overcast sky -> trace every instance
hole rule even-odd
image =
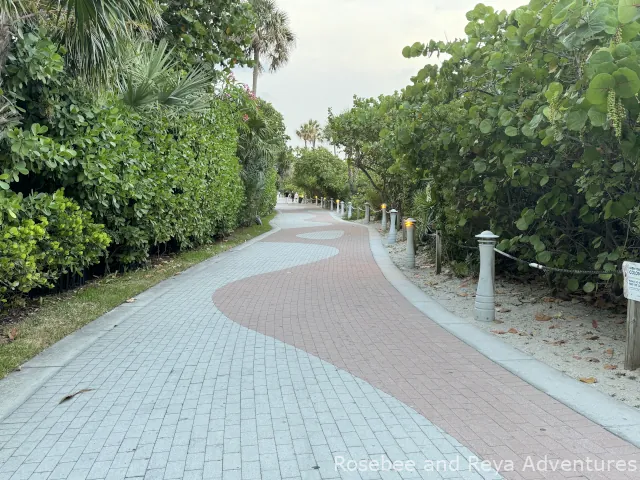
[[[292,27],[297,35],[297,43],[289,64],[276,73],[264,73],[258,81],[258,96],[272,103],[284,116],[294,146],[303,144],[295,135],[295,130],[303,123],[310,119],[318,120],[323,126],[326,122],[328,107],[338,114],[350,107],[353,95],[369,97],[392,93],[408,85],[411,77],[430,60],[425,57],[406,60],[401,53],[403,47],[419,41],[454,39],[464,36],[465,13],[473,8],[478,1],[470,0],[278,0],[279,7],[289,14]],[[484,4],[511,11],[528,0],[485,0]],[[236,71],[238,80],[251,85],[251,73],[247,68]]]

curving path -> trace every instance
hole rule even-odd
[[[24,403],[0,420],[0,479],[256,479],[543,478],[637,478],[637,473],[603,472],[540,472],[525,469],[526,456],[568,459],[638,459],[638,450],[521,381],[438,327],[408,303],[383,277],[371,255],[367,228],[338,221],[327,212],[303,206],[280,206],[281,213],[274,222],[281,229],[257,242],[207,261],[152,289],[111,314],[109,329],[99,320],[93,324],[105,330],[90,344],[91,326],[57,345],[58,351],[73,347],[80,353],[67,359],[52,349],[26,365],[21,376],[43,368],[55,371]],[[62,404],[64,395],[88,389]],[[0,383],[1,388],[16,379],[12,375]]]

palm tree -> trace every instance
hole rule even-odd
[[[124,59],[122,69],[124,73],[119,85],[124,103],[135,108],[143,108],[148,105],[155,104],[169,106],[175,111],[199,112],[208,106],[205,94],[208,86],[212,84],[214,78],[201,66],[197,67],[185,74],[177,68],[172,49],[167,49],[167,41],[163,39],[156,45],[143,45],[133,46],[130,57]]]
[[[296,131],[296,135],[304,141],[306,150],[307,146],[309,138],[308,133],[306,129],[304,124],[301,128]]]
[[[302,139],[305,143],[305,148],[307,148],[308,143],[311,143],[313,149],[315,149],[317,141],[322,140],[322,129],[318,121],[314,120],[310,120],[304,124],[296,131],[296,135]]]
[[[149,28],[159,28],[162,24],[159,2],[152,0],[43,0],[39,2],[27,2],[23,0],[0,0],[0,11],[5,22],[8,20],[13,23],[24,17],[31,18],[43,17],[47,19],[47,24],[52,30],[52,37],[67,50],[66,59],[70,68],[78,75],[105,83],[109,80],[120,55],[122,45]],[[0,29],[0,48],[8,46],[6,29]],[[7,52],[0,49],[0,62]]]
[[[291,51],[295,43],[295,35],[290,27],[288,15],[284,11],[279,10],[274,0],[250,0],[257,18],[257,23],[251,46],[254,60],[253,75],[253,91],[256,95],[258,76],[265,69],[261,62],[261,56],[265,54],[268,64],[268,69],[273,73],[288,62]]]

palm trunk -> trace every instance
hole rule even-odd
[[[258,78],[260,67],[260,53],[258,48],[254,48],[254,56],[253,79],[253,91],[254,95],[257,95],[257,86]]]

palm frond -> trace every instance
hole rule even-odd
[[[139,34],[151,28],[159,28],[162,24],[159,4],[152,0],[57,0],[55,11],[49,14],[54,20],[54,34],[67,50],[67,61],[76,74],[103,83],[108,81],[117,69],[121,44],[131,44]]]

